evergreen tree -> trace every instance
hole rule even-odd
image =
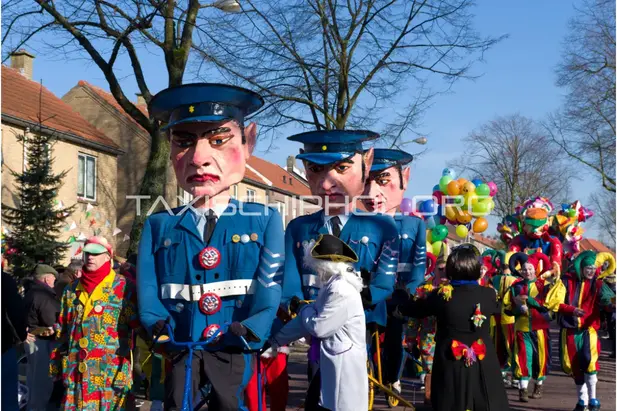
[[[14,267],[13,273],[19,277],[29,276],[36,264],[43,263],[52,265],[57,264],[63,257],[69,246],[64,242],[58,241],[62,227],[66,224],[65,220],[75,207],[58,207],[56,199],[57,193],[68,170],[58,174],[53,174],[52,167],[54,160],[51,155],[55,138],[51,135],[42,133],[39,119],[39,125],[35,131],[24,135],[17,136],[18,141],[26,147],[26,158],[27,164],[23,173],[19,173],[14,170],[9,170],[16,180],[15,189],[15,197],[18,202],[14,208],[2,203],[3,220],[10,226],[10,231],[7,236],[7,241],[14,251],[10,257],[11,262]]]

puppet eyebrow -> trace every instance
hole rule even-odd
[[[207,137],[224,133],[227,133],[231,131],[231,129],[227,127],[221,127],[219,128],[213,129],[205,132],[201,134],[201,138]],[[190,138],[197,139],[198,135],[197,134],[182,130],[173,130],[172,133],[175,136],[182,138]]]

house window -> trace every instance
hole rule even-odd
[[[232,186],[232,197],[233,199],[237,199],[238,197],[238,185],[236,184]]]
[[[247,189],[247,202],[255,202],[256,197],[256,193],[255,191],[251,189]]]
[[[283,176],[283,183],[286,183],[287,181],[287,180],[286,176]]]
[[[96,157],[84,154],[79,154],[78,159],[78,184],[77,193],[78,197],[92,201],[96,200]]]
[[[290,176],[289,181],[290,185],[293,185],[293,178],[291,177]]]

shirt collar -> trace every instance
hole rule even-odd
[[[213,207],[209,208],[204,207],[202,208],[193,208],[192,210],[195,214],[198,219],[204,217],[210,208],[215,214],[216,218],[220,218],[220,216],[224,213],[227,208],[229,204],[230,203],[226,203],[224,204],[217,204]]]
[[[341,224],[342,227],[344,227],[349,218],[349,214],[333,215],[326,215],[325,213],[323,214],[324,218],[324,225],[328,223],[331,219],[335,217],[339,217]]]

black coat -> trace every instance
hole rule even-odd
[[[3,354],[17,343],[24,341],[27,337],[26,326],[26,318],[23,301],[18,292],[16,282],[9,274],[2,272],[2,326],[2,335],[1,350]]]
[[[409,317],[420,318],[435,316],[437,320],[437,327],[435,339],[436,344],[431,383],[432,387],[431,400],[434,411],[508,411],[509,407],[495,348],[489,334],[490,316],[501,313],[494,289],[473,285],[455,286],[451,298],[448,302],[436,290],[423,300],[412,301],[400,308],[401,313]],[[456,359],[452,351],[452,341],[456,340],[470,347],[477,339],[482,339],[486,345],[486,357],[466,368],[464,361]],[[487,318],[477,330],[471,320],[477,303],[481,303],[481,312]]]
[[[24,300],[27,314],[26,321],[28,328],[43,327],[51,327],[56,323],[61,307],[61,305],[56,296],[55,290],[42,282],[35,280],[30,287],[25,296]],[[39,337],[45,339],[53,339],[53,335],[49,337]]]

